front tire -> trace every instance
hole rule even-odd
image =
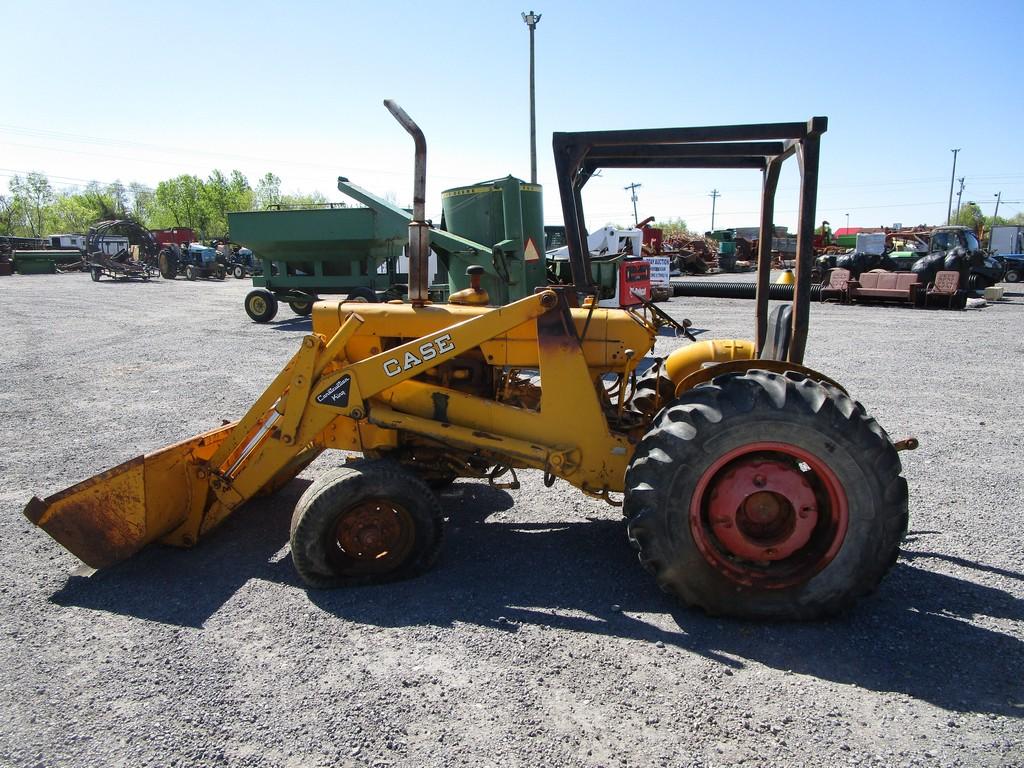
[[[411,473],[393,462],[382,460],[356,462],[328,473],[308,488],[297,504],[291,522],[290,550],[295,568],[306,583],[315,589],[383,583],[411,577],[426,570],[435,561],[442,542],[443,518],[437,499],[425,484]]]
[[[791,372],[784,375],[755,370],[721,376],[686,393],[662,411],[639,445],[627,473],[624,508],[630,539],[644,564],[663,589],[711,614],[764,619],[812,619],[836,614],[875,588],[897,558],[899,545],[907,527],[907,489],[897,452],[885,432],[858,404],[836,388]]]
[[[90,271],[92,281],[99,282],[101,278],[102,273],[99,268],[94,267]]]
[[[196,271],[192,265],[186,267],[185,274],[186,279],[190,281],[196,280]]]
[[[244,267],[240,265],[236,265],[233,269],[233,276],[237,279],[244,279],[245,275]]]
[[[1007,270],[1004,276],[1004,281],[1010,283],[1015,283],[1020,281],[1021,275],[1019,271],[1015,269]]]

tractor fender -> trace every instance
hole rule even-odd
[[[718,363],[700,368],[687,376],[676,385],[675,396],[679,396],[684,392],[702,384],[712,381],[716,377],[731,373],[741,373],[755,369],[781,374],[789,372],[796,372],[810,380],[831,385],[844,394],[849,394],[842,385],[831,378],[815,370],[796,363],[764,359],[745,359]]]
[[[690,376],[702,370],[706,365],[736,361],[750,362],[755,354],[755,345],[752,341],[737,339],[719,339],[697,342],[673,352],[664,360],[662,374],[668,377],[675,385],[677,396],[681,391],[679,385]]]

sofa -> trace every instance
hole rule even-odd
[[[850,301],[895,301],[916,304],[917,294],[923,287],[917,274],[904,272],[889,272],[880,270],[862,273],[857,280],[851,280],[848,284],[848,296]]]

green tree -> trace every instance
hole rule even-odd
[[[686,223],[682,218],[669,218],[662,221],[655,221],[652,226],[662,229],[664,237],[686,237],[691,236]]]
[[[280,199],[280,203],[285,206],[296,207],[312,207],[322,205],[328,202],[326,196],[317,191],[308,194],[302,193],[296,193],[287,195],[283,195]],[[340,203],[341,207],[346,204]]]
[[[18,226],[23,221],[24,215],[19,202],[15,196],[11,195],[0,195],[0,234],[11,236],[15,235]]]
[[[92,180],[81,194],[86,205],[92,208],[95,214],[93,222],[98,221],[122,218],[126,215],[126,206],[123,199],[119,200],[117,196],[119,193],[123,198],[123,188],[119,190],[112,189],[113,185],[103,186],[98,182]]]
[[[952,224],[966,226],[976,230],[985,221],[985,217],[980,208],[976,202],[971,201],[964,204],[955,214],[952,219]]]
[[[228,179],[220,170],[214,170],[203,186],[203,200],[207,210],[210,233],[219,236],[225,235],[228,231],[227,212],[251,210],[253,193],[245,176],[237,170],[233,171]]]
[[[155,208],[150,224],[156,227],[166,227],[171,226],[192,228],[204,237],[209,221],[208,211],[204,205],[203,181],[194,175],[181,175],[174,178],[160,182],[155,191]]]
[[[149,227],[149,220],[155,205],[155,195],[153,190],[143,184],[136,182],[131,182],[128,186],[128,201],[129,208],[133,217],[144,225]]]
[[[120,180],[116,180],[107,186],[105,193],[107,197],[113,204],[112,211],[119,218],[123,218],[129,215],[130,209],[127,190]]]
[[[69,191],[58,195],[54,202],[47,209],[47,230],[52,233],[83,233],[93,224],[106,218],[103,210],[97,207],[97,202],[103,200],[94,194]]]
[[[46,208],[54,201],[55,197],[53,190],[45,174],[38,172],[30,172],[23,179],[16,175],[10,179],[10,191],[16,200],[23,214],[28,233],[35,237],[39,237],[43,234],[46,216]]]
[[[264,209],[271,205],[281,204],[281,179],[271,172],[267,172],[257,183],[254,192],[253,209],[258,210]]]

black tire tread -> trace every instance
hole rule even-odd
[[[424,482],[396,463],[388,460],[359,460],[325,473],[306,489],[296,505],[290,523],[290,547],[294,567],[306,583],[313,588],[322,589],[383,583],[412,577],[428,569],[436,560],[443,542],[443,514],[437,498]],[[337,510],[342,504],[350,504],[361,491],[368,496],[406,495],[409,501],[404,506],[426,529],[426,540],[417,541],[408,559],[398,569],[386,574],[348,576],[335,573],[324,557],[318,545],[325,524],[336,516]]]
[[[660,587],[710,614],[726,614],[751,618],[794,619],[818,618],[839,613],[861,597],[873,591],[897,559],[900,543],[908,525],[908,491],[898,454],[885,431],[865,411],[862,405],[835,387],[792,372],[784,375],[761,370],[751,370],[743,373],[726,374],[689,391],[661,412],[638,446],[626,476],[625,514],[628,519],[629,538],[645,568],[654,575]],[[666,494],[671,483],[665,479],[679,470],[681,444],[697,451],[717,424],[750,414],[757,409],[770,414],[786,413],[797,419],[813,419],[827,425],[832,432],[843,435],[865,469],[869,469],[877,480],[884,509],[870,511],[871,520],[881,511],[885,516],[875,549],[858,568],[855,583],[846,585],[842,592],[808,600],[796,595],[791,601],[772,599],[760,607],[755,603],[741,607],[694,589],[666,551]]]

